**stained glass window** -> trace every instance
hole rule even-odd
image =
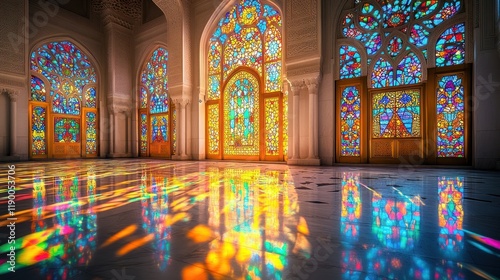
[[[148,100],[148,95],[146,89],[143,87],[141,87],[140,92],[140,107],[141,109],[145,109],[147,108]]]
[[[97,105],[96,100],[96,90],[94,87],[90,87],[92,88],[87,89],[85,96],[86,107],[91,108],[96,108]]]
[[[151,142],[154,143],[159,143],[168,142],[168,115],[151,115]]]
[[[224,134],[225,138],[224,145],[224,152],[228,155],[259,155],[259,84],[256,78],[252,75],[246,72],[239,72],[228,81],[227,89],[224,93]]]
[[[47,116],[46,108],[37,106],[33,108],[32,115],[32,125],[31,129],[32,143],[32,155],[45,155],[47,152],[46,132]]]
[[[395,86],[400,85],[406,85],[420,83],[422,80],[422,66],[420,61],[418,57],[411,51],[399,64],[397,68],[396,75],[396,79],[394,84]]]
[[[283,137],[283,154],[284,156],[288,156],[288,108],[288,93],[286,90],[283,94],[283,132],[284,130]]]
[[[176,108],[174,104],[172,104],[172,154],[175,155],[177,150],[177,117],[178,113]]]
[[[208,105],[208,116],[207,114],[208,122],[208,153],[211,154],[218,154],[220,145],[219,124],[220,113],[219,112],[219,104],[211,104],[213,105]]]
[[[341,156],[360,156],[360,145],[361,113],[360,92],[355,86],[344,88],[340,102],[341,140]]]
[[[226,79],[231,72],[239,66],[245,66],[253,68],[260,74],[262,74],[262,70],[263,54],[262,56],[263,45],[260,32],[257,28],[249,27],[241,30],[241,31],[234,34],[229,37],[227,45],[225,45],[224,56],[224,66],[223,64],[224,79]]]
[[[54,118],[54,135],[56,143],[75,143],[80,142],[80,120],[71,118],[62,118],[56,117],[58,118]]]
[[[45,102],[46,100],[46,90],[44,82],[39,78],[35,76],[31,76],[31,100],[34,101],[38,101]]]
[[[164,94],[153,93],[151,96],[150,105],[150,112],[153,114],[160,113],[164,113],[168,112],[169,99],[168,95]]]
[[[279,91],[281,88],[282,81],[281,80],[281,72],[282,68],[281,65],[281,61],[269,63],[268,62],[265,66],[266,78],[266,91],[268,92]]]
[[[279,110],[279,97],[273,98],[266,98],[264,104],[265,115],[265,119],[266,155],[279,155]]]
[[[436,45],[436,66],[438,67],[454,65],[463,64],[465,60],[465,26],[464,22],[459,24],[455,25],[443,32],[439,38]]]
[[[340,48],[340,79],[359,77],[361,76],[361,57],[359,53],[355,47],[350,46],[346,45],[342,45]]]
[[[282,36],[281,32],[282,24],[281,17],[278,11],[270,5],[262,4],[260,0],[241,0],[227,12],[219,21],[210,40],[207,44],[207,100],[221,102],[222,89],[229,90],[229,78],[232,78],[236,71],[242,71],[241,67],[251,68],[258,76],[259,84],[263,84],[263,93],[278,92],[282,91]],[[207,122],[208,154],[219,154],[219,137],[212,134],[220,131],[215,127],[216,121],[211,116],[221,115],[225,123],[227,117],[233,117],[227,110],[227,104],[221,104],[221,112],[216,111],[215,106],[207,103]],[[237,137],[235,135],[225,136],[224,146],[224,153],[227,145],[238,145],[247,147],[239,149],[245,155],[254,154],[258,151],[245,144],[241,145],[239,141],[248,141],[252,138],[252,145],[258,145],[258,140],[255,136],[259,129],[259,125],[242,130],[235,126],[233,132],[242,134]],[[235,109],[240,105],[250,101],[244,98],[241,104],[231,104],[233,114],[247,109]],[[255,107],[250,115],[259,116],[258,102]],[[277,107],[276,116],[284,104],[284,99],[280,99],[281,104]],[[287,132],[284,126],[281,132],[284,136]],[[232,121],[238,121],[242,120],[240,115]],[[227,131],[225,128],[220,132],[226,135]],[[234,151],[228,154],[235,155],[238,153]],[[278,145],[284,152],[284,147]],[[259,89],[259,85],[255,89]]]
[[[147,90],[150,97],[150,113],[164,113],[168,112],[169,101],[168,92],[168,80],[167,71],[168,53],[166,49],[159,47],[154,51],[143,69],[141,76],[141,82],[143,87]],[[141,98],[141,107],[145,99]],[[141,89],[141,97],[145,96]]]
[[[403,41],[401,38],[397,37],[393,37],[389,42],[389,43],[387,47],[388,54],[392,56],[393,57],[395,57],[402,51],[403,47]]]
[[[373,69],[372,76],[372,86],[375,88],[381,88],[386,87],[393,86],[394,80],[394,73],[392,65],[388,61],[383,58],[380,58],[375,64]]]
[[[97,124],[96,113],[92,112],[86,112],[86,119],[85,117],[86,125],[86,154],[96,154],[97,152]]]
[[[357,50],[362,58],[366,54],[371,87],[379,88],[418,83],[422,81],[422,74],[426,69],[430,31],[441,25],[445,25],[447,20],[462,12],[463,0],[446,0],[441,3],[437,0],[401,0],[389,1],[385,0],[367,1],[355,1],[354,8],[345,10],[340,19],[342,41],[340,49],[340,79],[352,78],[352,69],[349,73],[342,58],[347,52],[344,46],[359,43],[363,44],[365,48]],[[452,65],[464,63],[465,51],[464,39],[465,35],[465,24],[458,24],[446,30],[436,44],[436,66]],[[411,65],[413,70],[404,70]],[[422,62],[419,58],[425,58]]]
[[[465,148],[464,138],[465,134],[465,113],[463,77],[459,75],[451,75],[441,77],[438,82],[437,97],[437,157],[465,157]]]
[[[140,116],[140,148],[141,154],[146,154],[148,149],[148,123],[147,114],[145,113],[141,113]]]
[[[46,127],[40,125],[42,118],[43,122],[50,121],[53,125],[54,141],[60,143],[71,143],[80,142],[83,124],[87,127],[86,138],[86,154],[93,154],[97,153],[97,112],[90,112],[82,113],[82,107],[97,108],[97,91],[94,85],[98,82],[96,72],[89,58],[79,48],[69,41],[48,42],[35,49],[30,56],[30,70],[39,76],[31,75],[31,101],[48,102],[47,110],[51,113],[76,116],[74,118],[52,117],[46,121],[47,115],[46,109],[41,107],[33,107],[32,115],[38,120],[33,120],[33,128],[31,132],[32,144],[32,155],[46,154],[45,141]],[[41,79],[42,75],[46,79]]]
[[[395,92],[377,93],[373,94],[372,99],[372,107],[373,111],[372,122],[373,131],[372,134],[374,138],[409,137],[420,137],[420,92],[416,90],[404,90]]]
[[[157,47],[147,58],[142,69],[140,76],[140,87],[138,92],[140,121],[139,125],[140,141],[139,149],[142,156],[163,156],[167,157],[174,153],[176,146],[176,131],[175,126],[170,132],[170,121],[175,122],[176,118],[173,106],[168,91],[168,51],[163,47]]]

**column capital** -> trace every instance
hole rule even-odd
[[[184,97],[181,97],[173,99],[173,101],[175,104],[179,104],[181,107],[182,108],[183,108],[187,105],[191,103],[191,99],[189,98]]]
[[[4,93],[8,95],[10,99],[11,102],[16,102],[19,95],[19,91],[9,88],[0,88],[0,93]]]
[[[319,74],[318,76],[312,77],[305,79],[305,83],[308,89],[310,95],[311,94],[317,94],[319,86],[320,80]]]
[[[300,90],[305,86],[304,84],[304,80],[302,79],[296,79],[290,80],[292,79],[286,79],[287,82],[291,91],[292,91],[293,95],[297,95],[297,97],[300,93]]]

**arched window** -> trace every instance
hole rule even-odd
[[[352,0],[347,3],[340,17],[337,45],[338,70],[337,95],[338,105],[337,156],[339,161],[350,162],[398,162],[403,158],[414,157],[431,162],[439,162],[440,158],[465,159],[468,154],[466,128],[469,121],[464,102],[468,80],[469,67],[466,63],[466,12],[463,0],[424,1],[418,0],[389,1],[385,0]]]
[[[67,41],[47,43],[35,48],[30,57],[30,158],[85,157],[96,157],[98,153],[98,95],[97,78],[95,70],[87,55],[71,42]]]
[[[220,20],[207,44],[208,51],[207,80],[208,95],[207,111],[207,157],[219,159],[240,158],[262,160],[282,160],[286,159],[288,142],[287,133],[288,126],[287,117],[287,95],[282,93],[282,38],[281,33],[282,25],[280,13],[274,8],[257,0],[241,0],[228,11]]]
[[[168,78],[167,73],[168,53],[166,49],[162,47],[157,47],[147,58],[142,69],[140,76],[139,103],[139,114],[140,156],[149,156],[170,157],[175,150],[174,139],[175,132],[174,129],[175,114],[172,114],[174,110],[168,92]]]

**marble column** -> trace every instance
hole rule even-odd
[[[111,106],[110,105],[108,109],[109,113],[109,154],[111,155],[115,153],[115,134],[114,136],[115,115],[114,108]]]
[[[317,109],[318,97],[317,99],[318,91],[318,84],[317,80],[308,80],[306,85],[308,89],[309,95],[308,105],[309,109],[308,120],[308,131],[309,135],[308,148],[308,159],[318,159],[316,149],[318,141],[318,127],[317,129],[318,124],[317,117],[318,113]]]
[[[7,90],[7,94],[9,95],[10,101],[10,156],[17,156],[17,135],[16,131],[17,127],[17,101],[18,93],[17,91]]]
[[[186,112],[186,108],[190,101],[188,98],[180,98],[175,100],[176,106],[178,108],[177,123],[178,121],[177,130],[177,153],[171,159],[178,160],[188,160],[189,156],[186,149],[187,137],[187,125],[186,121],[187,119]]]
[[[292,113],[293,119],[292,117],[293,130],[292,153],[292,157],[290,158],[295,160],[300,159],[299,141],[300,135],[299,130],[300,132],[299,111],[299,102],[300,92],[302,88],[302,82],[296,82],[291,85],[291,90],[293,94],[293,108]]]

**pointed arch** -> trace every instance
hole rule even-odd
[[[30,121],[30,158],[58,158],[97,157],[99,153],[99,94],[100,90],[98,81],[99,77],[95,61],[90,52],[74,39],[66,37],[53,37],[41,40],[34,44],[30,52],[30,88],[31,94],[29,103]]]
[[[137,93],[138,115],[139,155],[147,157],[161,157],[170,158],[175,152],[176,127],[175,122],[175,109],[169,91],[169,53],[165,44],[155,43],[144,53],[137,77],[138,90]]]
[[[287,106],[287,96],[282,91],[283,71],[283,33],[281,11],[273,1],[254,0],[250,1],[234,0],[227,0],[220,4],[206,25],[201,37],[200,50],[200,82],[203,94],[207,101],[206,108],[205,120],[199,120],[206,123],[206,146],[208,158],[235,158],[245,156],[249,153],[242,151],[230,152],[221,146],[228,139],[233,136],[227,135],[231,130],[223,129],[223,124],[230,118],[233,111],[229,111],[224,96],[227,96],[228,84],[234,75],[243,75],[248,72],[255,72],[259,85],[252,88],[257,95],[259,104],[255,104],[258,111],[255,112],[256,120],[261,119],[262,123],[257,126],[256,134],[258,138],[257,153],[254,149],[252,155],[254,159],[267,160],[283,160],[286,156],[287,137],[285,135],[288,128],[286,118],[274,116],[281,116]],[[270,130],[265,129],[266,121]]]

